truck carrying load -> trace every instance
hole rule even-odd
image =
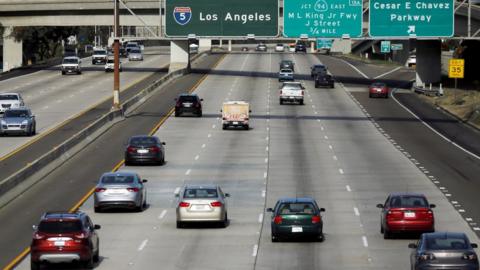
[[[225,129],[228,127],[242,127],[248,130],[249,128],[249,113],[251,112],[249,108],[249,103],[242,101],[231,101],[223,103],[221,113],[222,111],[222,128]]]

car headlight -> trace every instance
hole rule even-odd
[[[1,120],[0,123],[2,125],[7,125],[7,124],[5,120]]]
[[[472,253],[465,253],[464,255],[463,253],[462,259],[467,260],[477,260],[477,258],[476,254]]]
[[[28,120],[23,120],[21,124],[23,125],[27,125],[28,124]]]
[[[420,253],[419,259],[425,261],[430,260],[434,260],[435,258],[435,256],[431,253],[422,253],[421,255]]]

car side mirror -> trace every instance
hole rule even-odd
[[[230,194],[228,193],[223,194],[226,196],[224,197],[230,197]]]
[[[201,97],[200,101],[204,101],[203,97],[202,99]]]
[[[382,208],[383,209],[384,208],[383,204],[377,204],[376,207],[378,208]]]
[[[180,194],[177,192],[173,195],[177,198],[178,198]]]
[[[101,226],[97,224],[94,225],[94,230],[98,230],[101,229]]]
[[[147,183],[149,181],[146,179],[142,179],[142,183]]]
[[[437,206],[434,204],[430,204],[430,208],[435,208]]]
[[[162,145],[166,145],[166,143],[164,142],[162,142]]]
[[[253,111],[249,110],[249,114],[250,113]]]
[[[325,208],[320,208],[320,210],[319,208],[320,212],[325,212]]]
[[[220,110],[220,112],[223,112],[223,110]]]
[[[413,249],[416,248],[417,248],[417,244],[413,243],[409,243],[411,244],[408,244],[408,247]]]
[[[273,209],[271,208],[267,208],[266,211],[269,212],[273,212]]]
[[[478,245],[475,243],[471,243],[471,247],[474,248],[478,248]]]

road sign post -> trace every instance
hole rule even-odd
[[[198,37],[245,37],[251,33],[257,37],[274,37],[278,35],[278,0],[224,0],[220,1],[216,0],[166,0],[166,27],[165,31],[167,37],[186,37],[190,34],[194,34]]]
[[[451,37],[454,33],[454,0],[370,0],[369,9],[369,33],[371,37],[388,37],[405,38],[428,37]]]
[[[351,37],[360,37],[362,34],[362,0],[284,0],[284,28],[283,35],[286,37],[297,38],[304,34],[310,37],[341,38],[345,36]]]

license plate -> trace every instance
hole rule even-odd
[[[194,210],[207,210],[207,206],[205,205],[194,205]]]
[[[183,103],[184,107],[191,107],[192,104],[190,103],[184,103],[184,105]]]
[[[65,246],[65,241],[54,241],[54,246]]]
[[[233,124],[236,125],[239,123],[236,121],[234,121]]]
[[[299,226],[292,226],[292,233],[299,233],[303,232],[303,228]]]
[[[405,217],[410,218],[415,218],[416,215],[415,212],[405,212],[404,215]]]
[[[149,150],[147,149],[139,149],[138,148],[137,153],[144,154],[149,152]]]

